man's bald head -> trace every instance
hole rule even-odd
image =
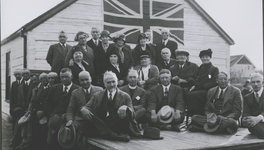
[[[87,89],[89,89],[91,85],[91,82],[92,80],[89,72],[85,71],[81,71],[79,74],[79,82],[82,88]]]
[[[91,78],[90,73],[87,71],[81,71],[79,74],[79,78],[86,77],[87,77]]]

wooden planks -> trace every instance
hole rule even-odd
[[[192,149],[240,149],[238,150],[245,149],[264,148],[264,140],[255,138],[257,137],[250,134],[246,128],[239,128],[237,133],[234,135],[224,135],[226,134],[217,135],[206,133],[195,133],[187,131],[180,132],[166,131],[162,131],[161,134],[164,138],[163,140],[136,139],[132,139],[130,142],[126,143],[127,142],[110,141],[102,139],[94,138],[89,138],[88,143],[99,148],[104,149],[112,149],[133,150],[137,149],[152,150],[159,150]]]

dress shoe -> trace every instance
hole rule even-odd
[[[189,125],[188,130],[192,132],[204,132],[204,129],[200,127],[193,125]]]
[[[117,140],[120,141],[129,142],[130,140],[130,136],[126,134],[122,134],[117,136]]]
[[[172,125],[171,128],[172,131],[180,132],[180,128],[179,125]]]

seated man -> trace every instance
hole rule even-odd
[[[70,100],[69,105],[67,109],[66,116],[67,121],[66,126],[68,126],[72,125],[76,128],[77,132],[78,135],[79,133],[79,131],[85,121],[84,117],[81,115],[80,110],[84,105],[88,103],[93,95],[98,92],[104,90],[100,87],[91,85],[92,79],[88,71],[83,71],[79,73],[79,82],[81,86],[77,89],[73,91]],[[78,142],[78,146],[81,147],[84,145],[79,145],[80,136],[77,140]]]
[[[91,136],[99,136],[111,140],[124,141],[128,142],[130,139],[129,135],[134,136],[141,136],[140,132],[134,119],[135,113],[132,105],[132,101],[129,95],[122,91],[117,88],[117,79],[116,75],[112,72],[107,72],[105,73],[103,78],[106,89],[100,92],[96,93],[86,105],[80,110],[84,118],[87,120],[84,126],[83,131],[84,135]]]
[[[180,131],[179,126],[179,124],[183,122],[184,118],[184,114],[183,113],[185,109],[185,106],[183,98],[182,89],[178,86],[171,84],[171,73],[168,69],[164,69],[160,71],[159,76],[161,84],[151,89],[151,92],[148,107],[147,105],[147,110],[146,117],[147,117],[150,124],[152,126],[158,127],[162,129],[170,129],[174,131]],[[165,123],[162,121],[158,120],[158,112],[165,106],[169,105],[176,112],[171,112],[174,114],[173,119],[169,122]],[[165,108],[165,112],[167,111],[166,106]]]
[[[174,65],[177,61],[176,60],[171,58],[171,53],[170,49],[166,48],[163,48],[161,51],[161,56],[163,61],[161,61],[161,62],[157,64],[157,66],[159,70],[159,71],[163,69],[170,69],[170,67]]]
[[[264,104],[263,85],[263,77],[261,74],[257,73],[253,73],[250,78],[251,81],[251,85],[254,91],[254,92],[251,93],[245,96],[244,102],[243,104],[244,108],[243,109],[242,122],[244,126],[248,127],[248,130],[253,134],[257,135],[258,138],[264,139],[264,118],[263,120],[264,112]]]
[[[218,85],[217,87],[211,88],[208,92],[207,97],[207,101],[205,107],[205,112],[206,116],[196,115],[192,116],[192,121],[189,127],[190,132],[191,131],[199,131],[203,132],[205,128],[204,126],[209,119],[212,115],[216,115],[221,121],[218,128],[214,130],[210,131],[206,130],[207,132],[220,133],[227,133],[232,134],[236,133],[236,132],[238,128],[238,120],[241,114],[242,101],[242,97],[241,93],[239,89],[233,86],[228,84],[229,83],[229,79],[227,73],[223,72],[220,72],[217,79]]]
[[[130,95],[130,96],[132,100],[133,107],[135,111],[135,118],[138,123],[140,123],[144,122],[144,118],[146,111],[146,99],[145,90],[142,88],[137,86],[138,80],[138,74],[136,70],[130,70],[128,73],[127,80],[129,84],[125,86],[121,87],[120,86],[120,90],[124,91],[125,92]]]

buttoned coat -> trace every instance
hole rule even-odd
[[[185,104],[184,103],[182,90],[179,86],[171,84],[169,89],[168,98],[168,105],[176,110],[180,110],[180,111],[184,112],[185,108]],[[164,93],[162,85],[159,85],[152,89],[151,88],[151,92],[148,106],[147,107],[147,111],[151,112],[151,110],[156,110],[157,113],[161,108],[162,106],[162,102],[164,95]]]
[[[257,116],[261,114],[263,117],[264,115],[264,93],[263,91],[259,99],[259,103],[258,104],[255,98],[254,92],[251,93],[245,96],[244,102],[243,105],[243,116],[241,117],[253,116]]]
[[[143,88],[136,86],[136,88],[131,98],[132,100],[132,104],[134,108],[136,105],[137,109],[144,108],[146,107],[146,99],[145,90]],[[127,85],[120,87],[120,91],[121,90],[125,92],[130,95],[130,89],[128,85]]]
[[[176,59],[175,50],[177,50],[178,46],[179,45],[175,42],[169,39],[166,45],[165,46],[161,43],[163,42],[161,40],[160,42],[156,44],[156,51],[155,49],[156,53],[156,64],[161,63],[159,62],[163,61],[162,57],[161,56],[161,50],[166,47],[167,48],[169,48],[171,52],[171,58]]]
[[[66,112],[66,117],[67,121],[72,120],[85,120],[81,114],[79,112],[81,108],[87,104],[86,100],[85,93],[82,87],[78,87],[80,88],[76,89],[72,92],[70,100],[69,105]],[[90,98],[91,98],[94,94],[103,90],[101,87],[91,85],[90,94],[89,92]],[[87,101],[89,102],[90,99]]]
[[[218,114],[224,117],[231,118],[237,120],[238,120],[241,115],[242,109],[242,97],[241,93],[239,89],[231,85],[229,85],[225,91],[224,95],[223,106],[222,104],[222,109]],[[205,107],[205,114],[214,113],[218,112],[217,111],[214,106],[214,102],[217,97],[218,99],[219,91],[219,86],[212,88],[208,91],[207,97],[207,101]]]
[[[95,51],[95,50],[98,46],[102,44],[102,43],[99,39],[97,45],[97,47],[95,44],[93,40],[94,39],[90,39],[90,40],[85,43],[89,46],[89,47],[93,49],[94,53]]]
[[[8,108],[12,109],[10,108],[15,104],[17,104],[18,96],[18,88],[20,84],[23,84],[21,83],[19,84],[18,85],[18,81],[14,81],[11,86],[10,95],[10,107]],[[23,80],[21,81],[23,82]]]
[[[22,105],[25,110],[27,110],[29,106],[30,100],[31,102],[32,92],[35,86],[35,84],[33,84],[32,79],[29,84],[28,91],[27,93],[26,91],[25,82],[23,82],[20,86],[19,84],[18,91],[18,104]]]
[[[49,49],[46,57],[46,61],[50,64],[51,67],[51,71],[54,72],[55,72],[59,75],[61,69],[65,67],[65,59],[67,55],[67,54],[70,50],[72,47],[69,45],[67,43],[65,48],[66,52],[63,52],[64,50],[61,44],[60,43],[56,43],[58,44],[51,45]]]

